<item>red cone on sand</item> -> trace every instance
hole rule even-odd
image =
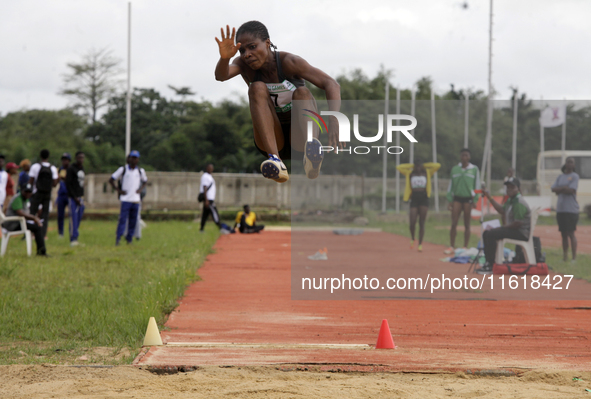
[[[395,345],[393,340],[387,320],[383,319],[379,333],[375,349],[395,349]]]

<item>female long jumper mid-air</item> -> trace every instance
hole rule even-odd
[[[270,40],[267,28],[259,21],[251,21],[243,24],[237,31],[226,26],[226,33],[221,27],[221,40],[215,39],[219,46],[220,57],[215,70],[216,81],[225,81],[240,74],[249,87],[248,93],[250,110],[253,123],[255,147],[268,158],[261,165],[261,171],[264,177],[283,183],[289,179],[288,171],[282,159],[291,159],[291,150],[303,152],[304,167],[307,177],[313,179],[318,176],[324,155],[319,139],[319,128],[313,125],[313,141],[307,141],[306,112],[310,114],[318,113],[315,99],[309,89],[305,87],[305,79],[325,91],[330,111],[340,111],[340,86],[335,80],[300,57],[286,52],[278,52]],[[329,147],[338,148],[338,125],[335,119],[328,127]],[[230,65],[230,59],[240,52],[239,56]]]

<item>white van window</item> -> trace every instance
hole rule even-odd
[[[549,157],[544,157],[544,169],[549,170],[560,170],[562,166],[562,161],[561,157],[551,157],[547,156]]]
[[[573,157],[575,161],[575,170],[581,179],[591,179],[591,157],[588,156],[584,157],[575,157],[577,156]]]

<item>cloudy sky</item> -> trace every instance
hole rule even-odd
[[[241,78],[222,83],[214,81],[213,71],[219,55],[214,38],[222,25],[238,26],[245,21],[256,19],[267,25],[273,42],[282,50],[297,54],[333,76],[359,68],[372,78],[382,65],[394,71],[393,84],[407,89],[421,76],[432,76],[437,91],[446,91],[452,82],[458,88],[487,89],[489,0],[379,0],[302,0],[289,2],[281,0],[239,1],[168,0],[132,0],[132,86],[154,88],[168,98],[174,94],[166,85],[191,87],[197,94],[196,99],[217,100],[245,95],[246,87]],[[29,108],[58,109],[67,105],[67,100],[57,95],[68,62],[76,62],[91,48],[108,48],[125,63],[127,51],[127,0],[0,0],[0,114]],[[533,99],[591,99],[590,71],[591,53],[588,49],[591,42],[591,0],[494,0],[493,83],[501,100],[510,97],[509,86],[516,86]]]

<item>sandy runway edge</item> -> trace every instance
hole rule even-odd
[[[469,375],[464,373],[446,374],[388,373],[335,373],[298,370],[282,371],[281,367],[272,366],[250,367],[229,367],[207,366],[192,372],[171,374],[157,374],[136,366],[90,367],[47,365],[11,365],[0,367],[0,397],[21,398],[160,398],[164,397],[187,398],[206,398],[228,396],[247,398],[263,397],[268,398],[301,397],[331,398],[338,397],[364,398],[395,397],[409,398],[479,397],[492,395],[496,398],[553,398],[557,397],[586,398],[591,394],[584,389],[591,389],[591,373],[567,371],[528,371],[513,377],[486,377]]]

